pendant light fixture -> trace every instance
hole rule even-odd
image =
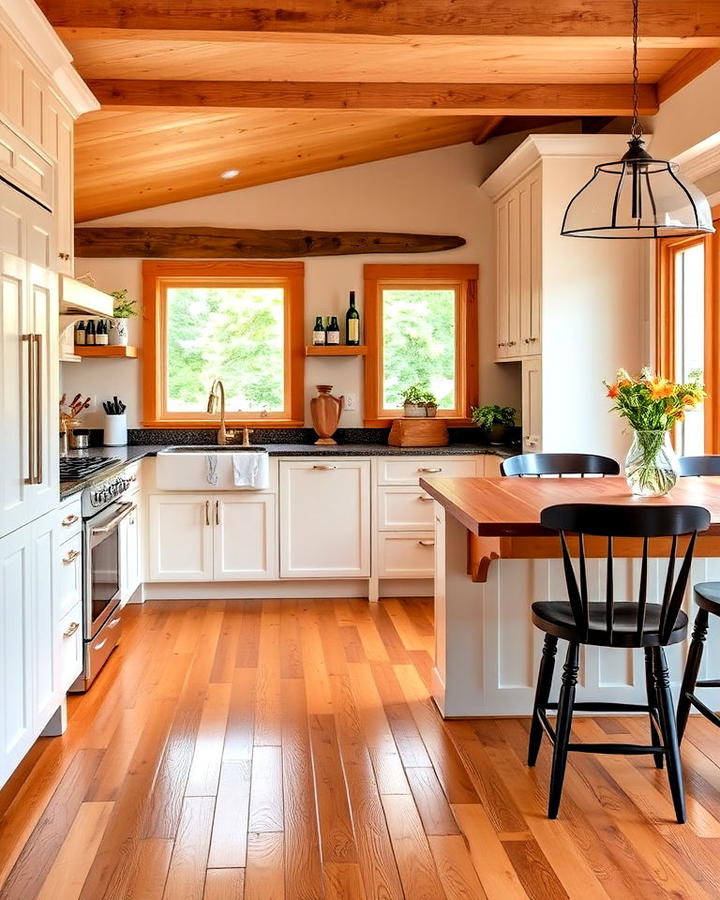
[[[668,161],[655,159],[645,150],[638,113],[638,84],[639,74],[637,58],[638,34],[638,0],[633,0],[633,116],[629,149],[621,159],[596,166],[593,176],[571,200],[565,212],[561,234],[568,236],[590,238],[636,239],[708,233],[714,232],[710,207],[705,195],[692,183],[682,181],[677,174],[677,165]]]

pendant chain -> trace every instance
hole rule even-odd
[[[639,104],[638,93],[639,72],[638,63],[638,14],[639,0],[633,0],[633,18],[632,22],[633,36],[633,117],[631,133],[634,138],[639,138],[642,134],[642,128],[639,121],[639,115],[638,108]]]

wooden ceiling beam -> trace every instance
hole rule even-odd
[[[216,31],[370,34],[391,35],[454,34],[459,35],[606,36],[623,37],[631,33],[631,13],[629,0],[554,0],[551,4],[532,0],[453,0],[387,0],[364,3],[337,2],[333,0],[293,0],[287,3],[268,3],[261,0],[202,0],[164,0],[158,3],[148,3],[144,0],[125,0],[118,2],[103,0],[39,0],[39,4],[54,27],[78,29],[77,37],[87,28],[131,30]],[[720,37],[720,22],[716,0],[643,0],[641,11],[641,35],[661,37]]]
[[[100,79],[87,82],[104,109],[234,109],[282,109],[344,111],[363,110],[496,116],[541,114],[552,116],[583,115],[624,115],[631,111],[631,86],[624,84],[456,84],[296,82],[140,80]],[[644,84],[640,86],[639,106],[642,115],[653,115],[658,107],[655,86]]]
[[[720,49],[700,49],[690,51],[662,76],[657,86],[659,102],[663,102],[720,60]]]
[[[505,118],[505,116],[500,115],[496,116],[491,116],[487,118],[473,140],[473,144],[478,145],[484,144],[496,131]]]

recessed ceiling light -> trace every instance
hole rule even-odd
[[[220,177],[224,179],[232,179],[236,177],[240,174],[240,171],[236,169],[230,169],[221,173]]]

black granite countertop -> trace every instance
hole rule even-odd
[[[267,444],[258,444],[268,450],[270,457],[298,457],[337,456],[362,457],[383,456],[444,456],[490,454],[506,458],[519,452],[508,447],[479,444],[453,443],[438,447],[397,447],[386,444],[354,443],[332,445],[296,444]],[[176,444],[146,444],[121,447],[92,447],[85,451],[70,451],[69,456],[100,456],[118,459],[117,463],[80,480],[60,483],[60,501],[64,500],[96,482],[117,474],[130,464],[148,456],[155,456],[158,452]],[[207,450],[212,453],[213,445],[207,444]]]

